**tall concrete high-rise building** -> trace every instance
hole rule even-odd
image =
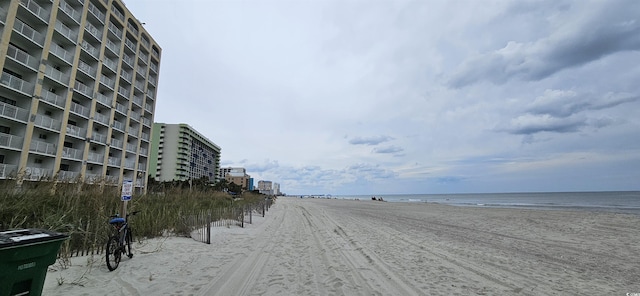
[[[150,175],[157,181],[169,181],[178,180],[182,181],[199,179],[203,177],[208,178],[210,182],[216,182],[220,168],[220,158],[221,148],[186,124],[177,124],[155,123],[153,127],[151,160],[149,168]]]
[[[2,70],[0,84],[0,179],[15,178],[19,180],[35,181],[44,179],[96,181],[119,184],[124,180],[134,181],[137,187],[143,186],[149,162],[150,138],[154,116],[161,52],[160,47],[120,0],[1,0],[0,5],[0,66]]]

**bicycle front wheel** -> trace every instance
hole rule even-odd
[[[128,229],[125,240],[126,250],[128,258],[132,258],[133,257],[132,248],[131,250],[132,238],[132,229]]]
[[[115,270],[118,266],[121,260],[121,251],[119,247],[119,238],[116,236],[111,236],[108,241],[106,248],[106,261],[109,271]]]

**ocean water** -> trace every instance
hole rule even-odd
[[[445,204],[458,206],[489,207],[527,208],[602,211],[636,214],[640,215],[640,191],[615,191],[611,192],[569,192],[535,193],[502,193],[480,194],[421,194],[399,195],[335,196],[336,198],[370,200],[372,196],[381,197],[388,202],[427,202]]]

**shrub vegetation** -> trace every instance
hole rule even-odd
[[[108,222],[110,216],[121,213],[123,203],[118,186],[104,186],[82,183],[67,183],[43,181],[37,182],[25,182],[17,189],[15,181],[7,180],[0,184],[0,230],[27,228],[45,229],[68,234],[71,238],[62,246],[69,252],[76,250],[100,249],[112,231]],[[127,212],[140,211],[131,221],[135,237],[156,237],[168,233],[179,235],[189,235],[190,230],[184,224],[182,217],[198,211],[257,203],[263,201],[266,196],[252,192],[248,192],[236,195],[202,186],[187,186],[183,183],[167,182],[169,183],[150,184],[147,195],[136,191],[127,205]]]

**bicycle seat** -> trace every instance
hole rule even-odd
[[[121,217],[115,217],[117,218],[112,218],[109,222],[110,224],[114,224],[123,223],[125,222],[125,219]]]

